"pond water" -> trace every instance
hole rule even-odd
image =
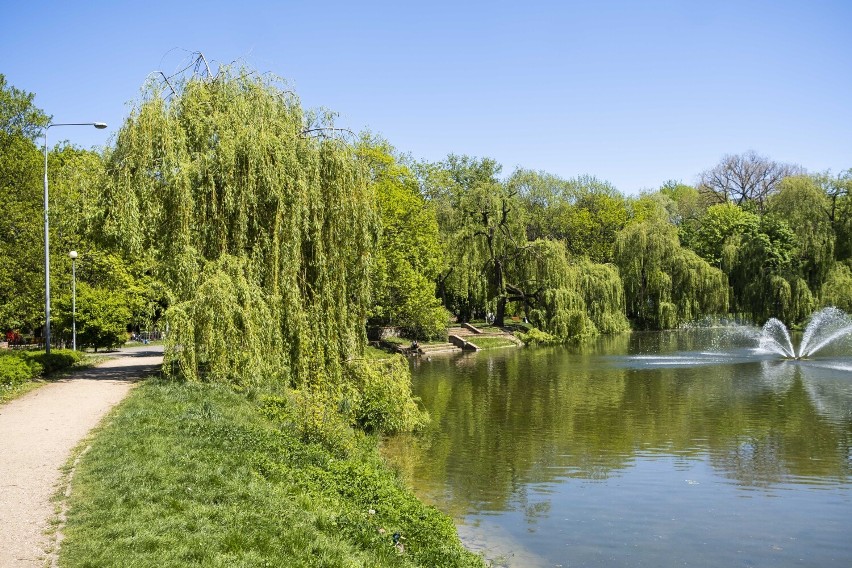
[[[414,388],[433,420],[421,436],[402,436],[387,440],[384,449],[422,499],[454,517],[464,542],[501,566],[740,566],[745,567],[852,566],[852,350],[840,347],[808,360],[789,360],[741,345],[718,329],[667,333],[636,333],[604,338],[583,347],[501,349],[413,362]]]

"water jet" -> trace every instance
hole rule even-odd
[[[787,359],[798,360],[807,359],[821,350],[830,345],[839,343],[844,340],[852,340],[852,318],[840,309],[833,307],[828,307],[813,313],[806,327],[798,351],[794,347],[788,329],[781,321],[775,318],[770,318],[764,325],[758,337],[758,349],[766,352],[778,354]]]

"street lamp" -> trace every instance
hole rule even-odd
[[[49,128],[59,126],[93,126],[98,129],[103,129],[108,126],[102,122],[90,122],[88,123],[51,123],[45,128],[44,139],[44,232],[45,254],[45,330],[44,336],[46,353],[49,354],[51,341],[50,332],[50,285],[49,262],[49,230],[48,207],[48,154],[47,137]]]
[[[76,351],[76,272],[75,267],[76,259],[78,255],[77,251],[71,250],[69,254],[72,261],[72,350]]]

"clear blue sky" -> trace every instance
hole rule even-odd
[[[290,81],[306,107],[325,107],[340,113],[339,126],[372,130],[417,159],[440,160],[450,152],[497,159],[509,174],[517,165],[568,177],[587,173],[609,181],[626,194],[655,188],[670,178],[692,183],[699,172],[716,164],[723,154],[754,150],[776,160],[797,163],[812,171],[852,169],[852,1],[690,1],[431,2],[191,2],[150,0],[145,2],[5,2],[0,40],[0,70],[15,87],[36,93],[36,103],[58,122],[106,121],[110,129],[65,128],[50,131],[53,141],[63,138],[85,147],[104,144],[116,132],[150,71],[174,72],[188,61],[188,52],[199,51],[215,63],[242,60],[259,71],[269,71]]]

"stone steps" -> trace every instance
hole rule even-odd
[[[475,343],[477,337],[495,337],[504,338],[518,345],[522,345],[522,342],[511,333],[506,331],[483,331],[469,324],[462,324],[462,326],[450,327],[447,332],[451,336],[456,336],[468,342]]]

